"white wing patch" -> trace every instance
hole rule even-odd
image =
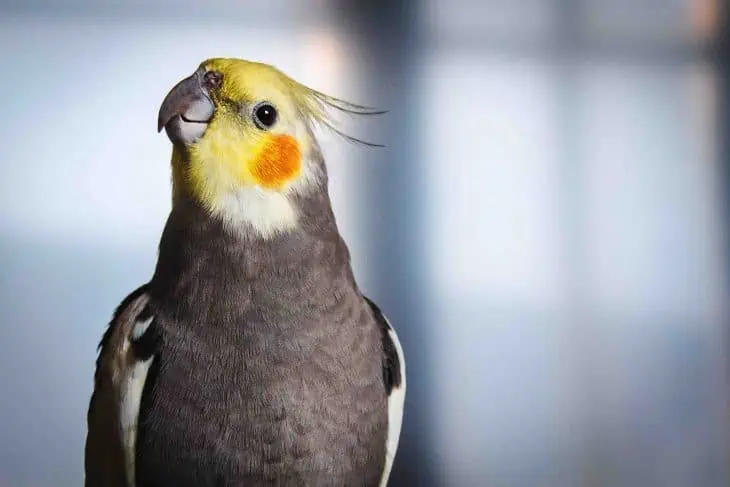
[[[398,386],[394,386],[388,398],[388,433],[386,447],[386,460],[384,472],[381,478],[380,487],[386,487],[394,461],[399,442],[402,422],[406,389],[406,370],[404,353],[396,332],[388,322],[389,328],[388,334],[394,345],[398,356],[400,371],[401,382]]]
[[[135,487],[135,449],[140,402],[146,378],[153,359],[157,335],[147,337],[145,333],[153,322],[147,291],[148,285],[143,285],[125,298],[117,308],[100,342],[94,377],[94,387],[87,416],[88,428],[84,460],[84,486],[89,487]]]
[[[147,375],[154,357],[144,360],[134,361],[129,368],[123,372],[123,376],[120,382],[120,395],[119,414],[122,442],[124,450],[126,475],[128,487],[135,487],[135,450],[137,434],[137,429],[141,398]],[[136,340],[142,336],[151,324],[153,316],[146,320],[137,322],[132,330],[131,339]],[[129,338],[125,344],[125,350],[132,346]]]
[[[129,487],[135,487],[135,451],[139,410],[142,393],[149,368],[152,362],[153,358],[147,359],[149,360],[137,362],[131,369],[121,385],[120,406],[120,418],[122,438],[125,456],[125,466]]]
[[[142,336],[147,330],[152,322],[154,317],[150,317],[149,319],[142,321],[138,321],[135,325],[132,332],[131,336],[132,340],[137,340],[142,337]]]

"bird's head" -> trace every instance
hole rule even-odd
[[[158,131],[164,128],[173,144],[173,191],[191,196],[210,212],[230,224],[250,227],[265,237],[296,227],[298,215],[292,197],[313,191],[324,190],[324,168],[312,130],[313,123],[320,123],[334,129],[327,114],[327,109],[331,108],[358,113],[369,113],[366,108],[344,102],[306,87],[269,65],[236,59],[215,58],[204,61],[191,76],[179,82],[164,99],[158,115]]]

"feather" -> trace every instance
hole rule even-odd
[[[337,127],[337,122],[331,113],[331,109],[354,116],[372,116],[385,114],[389,111],[361,105],[355,104],[323,93],[292,80],[296,99],[300,102],[304,112],[315,123],[331,131],[349,142],[376,148],[382,148],[386,145],[369,142],[347,134]]]

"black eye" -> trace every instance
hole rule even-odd
[[[262,102],[255,106],[253,112],[253,120],[257,127],[263,130],[270,128],[276,123],[278,116],[277,110],[275,108],[270,102]]]

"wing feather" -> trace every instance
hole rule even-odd
[[[398,447],[401,430],[406,390],[406,380],[405,359],[402,347],[395,331],[388,320],[376,304],[369,299],[365,298],[381,328],[384,358],[383,359],[383,379],[388,401],[388,433],[386,445],[386,460],[384,470],[381,478],[380,487],[386,487]]]
[[[142,361],[135,352],[133,345],[134,339],[139,336],[140,329],[148,327],[152,319],[148,306],[147,286],[145,285],[130,294],[118,307],[100,342],[95,374],[94,387],[87,416],[88,431],[85,452],[85,487],[134,487],[134,442],[136,438],[136,423],[139,407],[139,398],[151,357]]]

